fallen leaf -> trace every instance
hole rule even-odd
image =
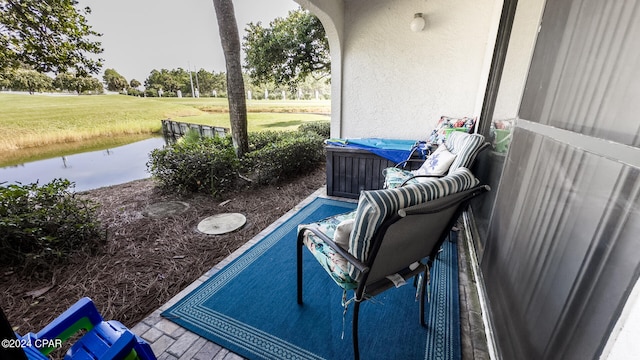
[[[225,201],[224,201],[219,204],[218,206],[224,206],[232,201],[232,199],[230,199]]]

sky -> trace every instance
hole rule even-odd
[[[96,32],[104,34],[99,38],[105,51],[99,57],[104,59],[102,71],[98,76],[101,80],[103,71],[110,68],[115,70],[129,81],[135,79],[143,83],[153,69],[176,69],[180,67],[186,70],[190,68],[195,71],[202,68],[208,71],[225,72],[224,56],[221,45],[213,2],[209,0],[79,0],[78,8],[91,7],[92,13],[87,16],[88,23]],[[241,41],[247,24],[261,22],[265,27],[276,17],[285,17],[289,11],[298,8],[298,4],[291,0],[233,0]]]

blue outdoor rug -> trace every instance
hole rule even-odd
[[[351,328],[353,306],[349,306],[347,314],[343,318],[342,291],[305,248],[303,257],[303,293],[304,305],[299,306],[296,301],[296,233],[298,224],[314,222],[333,215],[352,210],[356,204],[321,198],[317,198],[227,266],[162,314],[179,325],[249,359],[353,359]],[[446,241],[432,269],[430,302],[425,305],[426,328],[419,325],[419,304],[415,299],[415,288],[410,284],[387,291],[361,305],[359,326],[360,350],[362,359],[460,359],[460,319],[459,312],[457,255],[455,243]]]

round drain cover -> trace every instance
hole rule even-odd
[[[206,218],[199,223],[197,227],[198,231],[202,232],[202,233],[215,235],[227,233],[235,230],[243,226],[246,222],[246,217],[239,213],[224,213],[211,216]]]

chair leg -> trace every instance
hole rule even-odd
[[[429,267],[426,267],[421,280],[420,283],[420,287],[419,291],[420,291],[419,318],[420,323],[421,327],[426,325],[424,311],[425,313],[425,291],[426,283],[429,279],[427,278],[428,268]]]
[[[302,259],[303,237],[302,232],[298,235],[297,242],[297,303],[301,305],[303,303],[302,294]]]
[[[358,326],[359,312],[360,302],[355,300],[354,304],[354,308],[353,325],[352,329],[353,345],[354,358],[355,360],[359,360],[360,356],[359,352],[358,331]]]

